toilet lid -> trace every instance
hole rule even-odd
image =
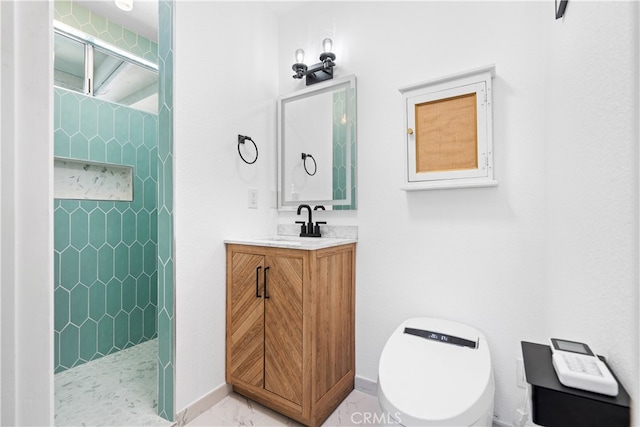
[[[382,407],[405,426],[416,425],[426,426],[471,425],[484,415],[493,404],[494,392],[494,384],[488,345],[483,335],[476,329],[458,322],[432,318],[414,318],[406,321],[397,328],[386,343],[380,359],[378,383],[378,393]],[[405,333],[405,328],[430,331],[436,334],[428,338]],[[446,343],[442,340],[454,341],[456,338],[463,339],[456,344]],[[470,345],[477,344],[477,348],[459,345],[461,343]]]

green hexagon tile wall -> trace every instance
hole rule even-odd
[[[156,206],[157,168],[157,116],[111,103],[98,100],[59,88],[54,88],[55,123],[54,152],[56,156],[134,166],[134,200],[130,202],[91,201],[87,200],[54,200],[54,226],[55,370],[59,372],[156,337],[157,277],[157,210]]]

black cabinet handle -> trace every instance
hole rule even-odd
[[[266,299],[270,298],[267,291],[267,271],[268,271],[270,267],[265,267],[264,272],[264,298]]]
[[[256,286],[256,297],[258,298],[262,297],[261,296],[259,292],[259,276],[260,270],[263,268],[260,266],[256,268],[256,281],[255,279]]]

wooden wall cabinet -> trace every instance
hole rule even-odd
[[[226,382],[232,384],[235,391],[306,425],[319,426],[353,389],[355,366],[355,320],[354,316],[355,290],[355,243],[314,250],[307,250],[234,244],[227,244]]]

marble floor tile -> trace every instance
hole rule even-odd
[[[168,426],[172,424],[157,415],[157,370],[157,338],[59,373],[54,376],[55,390],[55,426],[101,426],[105,425],[118,426]]]
[[[265,427],[286,426],[299,426],[301,425],[274,411],[235,393],[232,393],[208,410],[186,425],[189,426],[261,426]]]
[[[55,426],[169,426],[176,425],[156,415],[157,406],[156,373],[157,340],[154,339],[68,370],[55,375]],[[262,427],[300,427],[300,424],[272,410],[235,393],[231,394],[187,424],[191,427],[257,426]],[[353,390],[322,425],[333,427],[356,426],[398,426],[380,409],[377,397]]]
[[[374,396],[355,390],[350,393],[350,394],[327,419],[322,426],[342,427],[347,426],[398,426],[399,424],[385,412],[380,407],[377,396]]]
[[[298,427],[300,424],[263,406],[233,392],[221,401],[186,425],[190,427],[195,426],[203,427],[242,426],[276,427],[285,426]],[[399,425],[387,416],[380,408],[377,397],[354,390],[349,395],[327,419],[322,425],[329,427],[358,426],[395,426]]]

